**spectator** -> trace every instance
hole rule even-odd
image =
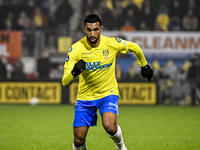
[[[189,61],[190,61],[190,65],[187,76],[187,79],[190,85],[191,101],[191,105],[194,106],[196,105],[196,99],[198,99],[200,103],[200,98],[198,98],[197,93],[199,93],[200,81],[200,60],[199,55],[198,53],[194,53],[192,57]]]
[[[199,8],[195,0],[188,0],[188,4],[186,10],[192,10],[195,16],[199,15],[198,14]]]
[[[8,12],[6,19],[4,21],[4,27],[2,27],[6,30],[12,30],[16,29],[16,20],[14,19],[13,12]]]
[[[142,31],[149,31],[150,29],[146,26],[148,26],[145,20],[142,20],[140,23],[139,30]]]
[[[136,30],[138,30],[139,26],[138,22],[139,20],[140,19],[136,16],[138,16],[138,12],[135,10],[131,8],[133,7],[129,6],[126,13],[126,21],[127,19],[130,23],[135,29]]]
[[[122,27],[121,26],[120,31],[135,31],[136,29],[127,19],[126,21]]]
[[[172,98],[172,92],[173,84],[172,80],[168,79],[164,79],[166,80],[161,80],[161,95],[162,103],[165,104],[172,104],[172,100],[173,96]]]
[[[73,9],[68,0],[63,0],[58,7],[55,13],[55,15],[58,31],[59,29],[59,35],[66,36],[66,35],[70,35],[70,33],[68,32],[70,32],[69,28],[70,24],[70,18],[72,17],[73,13]]]
[[[156,76],[157,76],[158,79],[168,79],[169,77],[169,75],[165,73],[164,67],[162,66],[160,66]]]
[[[29,18],[32,18],[34,14],[34,11],[36,7],[35,2],[34,0],[28,0],[24,8],[23,9],[26,13]]]
[[[44,50],[46,51],[43,51],[41,57],[38,58],[37,66],[38,76],[39,78],[44,79],[49,79],[50,69],[51,71],[51,65],[48,51]]]
[[[105,31],[106,30],[113,30],[115,26],[116,27],[118,25],[114,24],[116,23],[116,17],[114,17],[119,15],[116,13],[119,13],[115,11],[117,10],[110,11],[112,10],[109,10],[104,2],[101,2],[99,10],[100,10],[100,14],[102,18],[104,21],[103,23]]]
[[[1,58],[0,56],[0,79],[4,79],[7,78],[7,71],[6,66],[2,59]]]
[[[169,76],[170,79],[176,79],[177,77],[177,72],[178,68],[177,67],[172,60],[169,60],[165,66],[164,69],[165,74]]]
[[[111,0],[103,0],[103,2],[110,11],[112,11],[114,9],[115,5],[115,1]]]
[[[63,75],[64,67],[64,65],[62,64],[60,64],[56,67],[58,68],[53,69],[52,72],[52,78],[57,79],[61,79]]]
[[[166,7],[162,5],[161,8],[160,12],[157,16],[156,18],[156,22],[161,30],[164,31],[168,31],[169,17],[166,11]]]
[[[113,17],[113,26],[114,30],[120,30],[120,29],[126,20],[125,10],[122,6],[121,3],[122,5],[121,1],[115,1],[114,10],[112,11]]]
[[[142,4],[144,0],[132,0],[133,2],[138,8],[140,11],[142,8]]]
[[[28,18],[28,17],[24,11],[23,10],[20,14],[18,19],[17,20],[18,28],[19,30],[28,29],[30,28],[30,18]]]
[[[50,6],[48,0],[43,0],[38,2],[40,3],[38,5],[41,9],[44,14],[48,16],[48,14]]]
[[[145,21],[147,26],[148,26],[149,30],[153,30],[154,28],[155,17],[155,13],[154,12],[150,6],[151,5],[145,5],[142,7],[141,14],[141,21]]]
[[[131,81],[132,80],[134,79],[135,73],[134,68],[134,64],[132,63],[129,67],[126,75],[127,79]]]
[[[176,105],[179,105],[182,100],[183,102],[186,98],[186,94],[188,90],[187,84],[184,83],[184,80],[177,80],[175,81],[174,81],[171,92],[172,97],[174,100]]]
[[[116,67],[115,72],[116,70],[115,74],[115,78],[116,76],[117,81],[121,81],[123,78],[123,71],[122,71],[120,63],[116,63]]]
[[[183,17],[182,26],[183,26],[183,30],[188,31],[196,31],[198,27],[198,18],[196,16],[195,17],[193,12],[190,8],[190,10],[188,10],[187,14]]]
[[[0,30],[4,30],[5,28],[5,26],[4,21],[7,16],[6,15],[8,10],[6,6],[5,5],[3,0],[0,0],[0,23],[1,21],[0,26]]]
[[[14,19],[18,18],[19,15],[23,8],[21,3],[20,5],[20,0],[11,0],[10,6],[9,4],[8,6],[8,10],[13,13],[13,17]]]
[[[183,68],[179,67],[177,71],[177,79],[180,80],[185,80],[186,78],[186,73]]]
[[[175,16],[176,16],[180,19],[178,20],[181,20],[183,16],[183,11],[182,10],[184,9],[183,6],[180,5],[180,1],[178,0],[173,0],[172,3],[169,8],[169,15],[170,17]]]
[[[186,74],[187,74],[190,66],[190,61],[189,60],[185,60],[182,66],[183,69]]]
[[[157,22],[155,22],[154,25],[154,31],[163,31],[163,28],[162,30]]]
[[[47,18],[48,16],[48,23],[50,28],[56,28],[56,24],[55,20],[56,18],[55,17],[55,13],[57,9],[57,6],[55,0],[48,0],[48,8],[49,6],[48,10],[47,14],[48,12]]]
[[[192,57],[189,61],[190,61],[190,66],[188,71],[187,78],[192,79],[194,79],[200,77],[200,61],[199,54],[198,53],[194,53]]]
[[[31,27],[34,29],[43,29],[48,27],[48,21],[46,15],[45,15],[42,13],[40,8],[38,7],[36,7],[34,11],[34,14],[31,20]]]
[[[141,78],[140,75],[140,69],[141,68],[137,67],[137,62],[136,61],[134,62],[129,66],[126,76],[126,80],[129,81],[134,81],[136,79],[137,80]]]
[[[152,63],[152,67],[154,70],[154,74],[157,75],[160,68],[160,64],[158,60],[156,58]]]
[[[101,1],[97,0],[83,0],[83,4],[82,2],[83,6],[82,12],[84,15],[86,11],[89,11],[89,13],[94,13],[94,12],[98,7],[100,5]]]
[[[141,10],[142,6],[144,2],[144,0],[122,0],[122,4],[120,4],[124,7],[122,8],[126,8],[128,5],[132,4],[131,5],[133,4],[138,8],[136,9]]]
[[[21,60],[17,60],[13,65],[13,68],[11,74],[11,78],[14,79],[26,79],[26,76],[23,70],[23,62],[22,64]]]
[[[170,19],[169,25],[168,29],[169,27],[169,31],[181,31],[181,27],[179,18],[177,17],[179,16],[172,16]]]

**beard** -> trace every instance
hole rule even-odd
[[[96,44],[99,38],[98,36],[96,39],[97,40],[91,41],[90,38],[95,38],[93,37],[87,37],[88,41],[92,44]]]

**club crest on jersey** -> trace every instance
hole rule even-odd
[[[106,50],[102,50],[103,54],[103,56],[108,56],[109,54],[109,50],[107,48]]]
[[[120,38],[116,38],[115,37],[116,41],[120,43],[121,41],[121,39]]]

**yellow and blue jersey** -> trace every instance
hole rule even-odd
[[[75,64],[81,59],[85,61],[86,65],[85,69],[79,76],[79,84],[77,96],[77,100],[94,100],[99,99],[105,97],[109,95],[119,95],[118,87],[117,82],[115,76],[115,68],[116,56],[119,52],[123,54],[127,52],[133,52],[137,59],[141,67],[145,66],[147,63],[142,51],[136,43],[125,41],[119,38],[108,37],[101,35],[100,38],[100,43],[98,47],[92,47],[86,42],[86,37],[77,42],[70,47],[66,61],[64,67],[64,72],[62,80],[63,85],[66,86],[70,85],[75,79],[71,72]]]

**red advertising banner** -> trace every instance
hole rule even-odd
[[[21,57],[22,53],[22,33],[17,31],[0,31],[0,56],[2,56],[13,59],[19,59]]]

